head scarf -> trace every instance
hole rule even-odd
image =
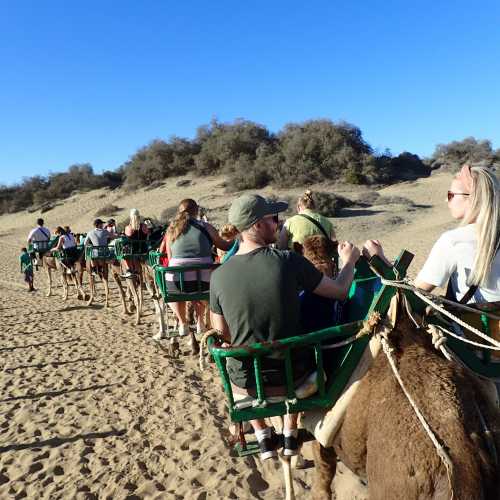
[[[466,164],[464,164],[459,173],[456,175],[456,179],[463,183],[464,186],[469,194],[471,194],[473,190],[473,185],[474,183],[471,171],[471,169],[470,165]]]

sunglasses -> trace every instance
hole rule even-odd
[[[470,196],[470,194],[468,193],[456,193],[449,191],[447,193],[447,200],[449,201],[453,200],[454,197],[458,195],[465,196]]]

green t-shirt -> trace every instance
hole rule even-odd
[[[300,290],[313,291],[321,281],[323,275],[307,259],[293,252],[262,247],[247,254],[234,256],[212,273],[210,285],[210,307],[213,312],[223,315],[231,333],[231,342],[234,346],[275,340],[300,335],[300,306],[298,294]],[[233,382],[243,387],[253,384],[248,378],[251,367],[241,361],[234,359],[228,359],[227,368]]]
[[[24,272],[28,270],[32,270],[32,262],[30,257],[28,253],[23,252],[19,257],[20,262],[21,266],[21,271]]]
[[[285,223],[284,226],[289,236],[288,240],[289,248],[292,248],[293,243],[298,243],[302,245],[307,237],[315,235],[323,235],[320,229],[312,222],[299,214],[297,214],[288,219]],[[331,239],[333,232],[333,226],[329,219],[319,214],[308,209],[307,209],[302,212],[317,221],[323,228]]]

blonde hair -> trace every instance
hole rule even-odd
[[[467,280],[467,286],[482,286],[486,285],[491,269],[492,263],[499,248],[500,212],[500,185],[496,176],[488,168],[481,166],[472,166],[471,173],[474,181],[470,199],[470,209],[464,218],[462,224],[470,224],[475,222],[477,238],[477,250],[472,271]]]
[[[189,219],[198,215],[199,208],[196,202],[191,199],[183,199],[180,203],[174,220],[169,225],[167,232],[170,242],[174,241],[182,234],[186,232],[189,226]]]
[[[299,198],[297,202],[297,206],[298,208],[307,209],[314,209],[315,207],[315,203],[313,198],[313,194],[311,190],[306,190],[303,195]]]
[[[132,229],[132,230],[137,231],[140,229],[141,225],[139,210],[134,208],[130,210],[130,222],[129,224]]]

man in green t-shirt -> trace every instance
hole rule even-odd
[[[229,222],[239,230],[241,240],[238,252],[228,261],[212,273],[210,287],[210,301],[212,325],[220,331],[227,342],[234,346],[281,339],[300,334],[300,307],[298,294],[300,290],[307,290],[325,297],[345,299],[354,276],[354,265],[360,254],[358,249],[348,242],[339,244],[339,253],[345,266],[334,281],[317,270],[307,259],[293,252],[273,249],[268,246],[276,241],[278,224],[278,214],[288,208],[285,202],[270,202],[258,195],[243,195],[232,203],[229,213]],[[260,446],[262,459],[269,458],[276,455],[277,439],[271,428],[267,427],[263,420],[255,420],[251,422]],[[234,358],[227,361],[228,372],[234,385],[247,389],[255,387],[252,366]],[[279,356],[262,359],[262,372],[265,385],[284,386],[284,362]],[[286,415],[284,426],[284,455],[297,454],[297,415]],[[301,381],[311,368],[308,355],[296,355],[294,361],[294,375]]]

